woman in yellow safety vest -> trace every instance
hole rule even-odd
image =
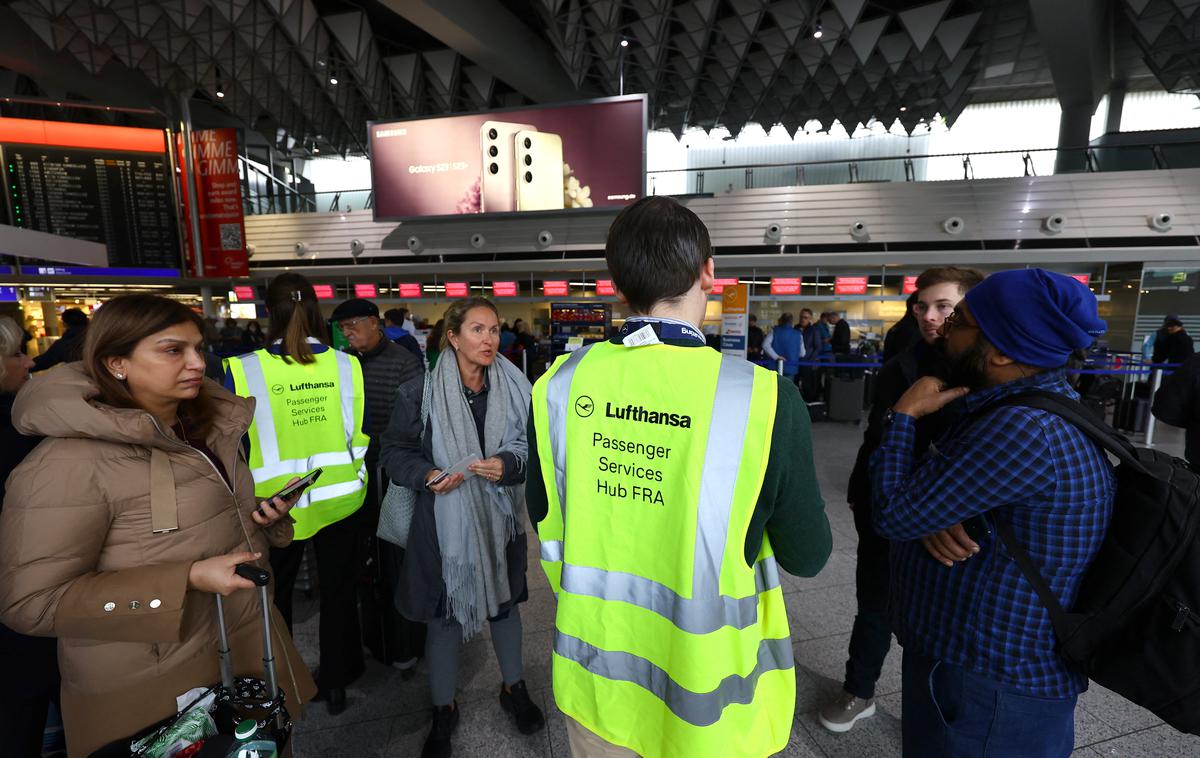
[[[303,494],[291,514],[295,520],[295,539],[289,547],[272,549],[270,559],[276,579],[275,601],[290,629],[292,624],[292,595],[304,550],[310,540],[315,546],[320,599],[319,664],[318,685],[332,715],[345,710],[345,688],[362,674],[364,666],[356,601],[356,575],[364,556],[360,539],[375,524],[363,524],[358,516],[366,492],[367,474],[364,462],[369,439],[363,432],[364,400],[362,368],[355,357],[329,348],[326,328],[312,284],[302,275],[288,272],[273,279],[266,293],[271,325],[264,348],[227,360],[226,384],[239,395],[256,398],[254,418],[247,435],[248,455],[257,494],[266,497],[283,487],[290,478],[321,468],[321,477]]]

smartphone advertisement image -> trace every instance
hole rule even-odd
[[[625,206],[644,194],[647,103],[643,94],[546,107],[535,107],[455,116],[372,123],[368,127],[375,217],[377,221],[399,221],[421,217],[615,207]]]

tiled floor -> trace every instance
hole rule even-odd
[[[785,756],[866,758],[900,755],[900,656],[898,647],[889,655],[879,686],[879,713],[843,735],[829,733],[816,722],[815,710],[839,688],[855,609],[854,580],[856,533],[845,500],[845,483],[862,433],[856,425],[825,423],[816,425],[814,435],[820,481],[834,535],[834,551],[825,569],[814,579],[784,578],[797,662],[797,716]],[[564,720],[553,704],[549,666],[555,600],[535,559],[536,542],[531,540],[530,601],[523,606],[525,675],[529,690],[547,713],[548,729],[529,738],[518,734],[498,704],[499,671],[486,633],[467,644],[461,664],[457,695],[463,716],[454,743],[454,755],[465,758],[568,757]],[[322,704],[312,704],[296,725],[294,743],[296,758],[335,758],[379,755],[400,758],[418,755],[430,722],[427,671],[423,664],[414,680],[402,681],[400,673],[369,660],[367,673],[349,689],[349,708],[338,717],[330,717]],[[1082,698],[1076,714],[1076,756],[1200,756],[1200,738],[1181,735],[1149,713],[1094,685]],[[296,638],[310,664],[315,666],[317,621],[315,603],[298,598]],[[1157,446],[1181,454],[1182,430],[1159,426]]]

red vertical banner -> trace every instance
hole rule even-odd
[[[238,153],[237,130],[230,128],[193,131],[192,150],[200,232],[200,244],[206,277],[232,277],[248,275],[248,258],[246,252],[242,194],[237,159]],[[189,242],[189,265],[194,272],[194,243],[191,239],[191,223],[185,223]],[[183,195],[185,216],[189,218],[190,187],[185,186]]]

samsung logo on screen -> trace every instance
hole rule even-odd
[[[391,137],[407,136],[407,128],[398,128],[396,129],[380,129],[375,132],[375,137],[379,139]]]
[[[608,195],[607,198],[609,200],[631,200],[636,198],[638,196],[635,194],[617,194],[613,195]]]

